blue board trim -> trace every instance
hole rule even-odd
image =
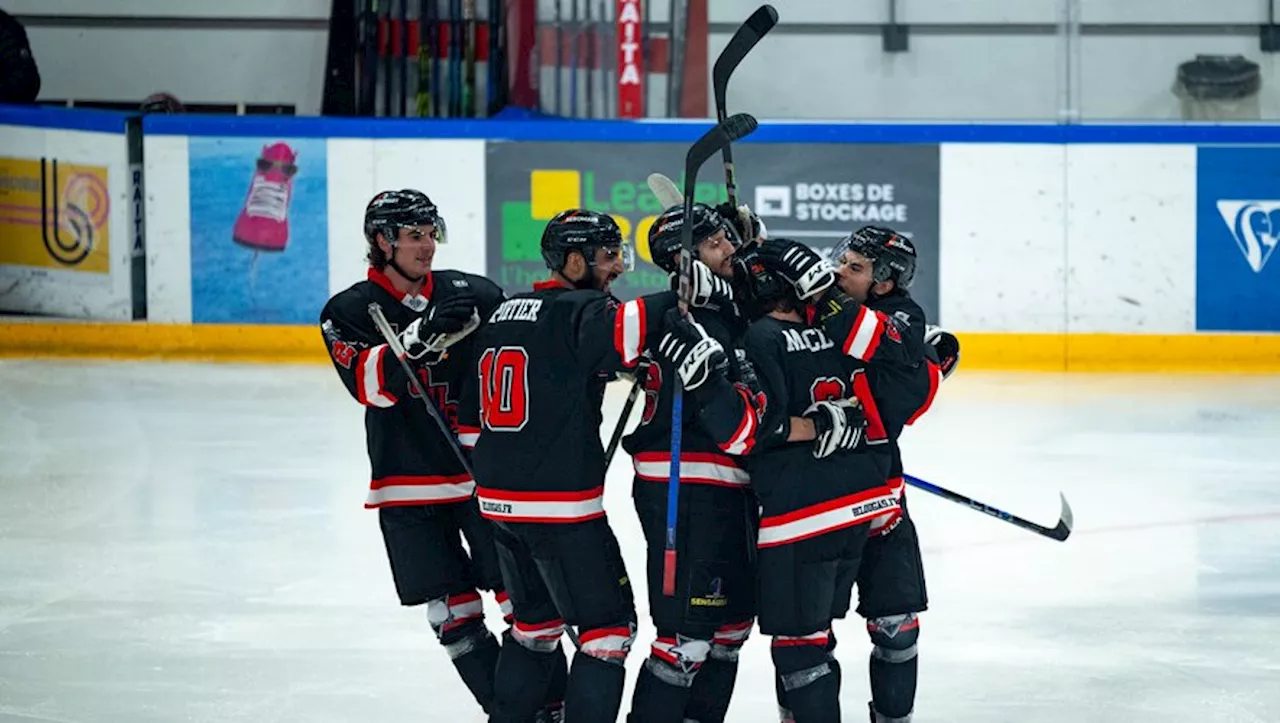
[[[710,121],[534,120],[524,121],[377,119],[260,116],[256,117],[232,117],[185,115],[145,116],[144,131],[152,135],[357,138],[380,139],[474,139],[498,141],[692,142],[710,127]],[[1078,143],[1101,144],[1280,144],[1280,124],[1098,124],[1060,125],[1050,124],[816,123],[764,120],[758,131],[742,142],[781,143],[1023,143],[1046,144]]]
[[[389,139],[471,139],[497,141],[692,142],[710,127],[710,121],[668,120],[634,121],[602,120],[434,120],[253,116],[149,115],[144,117],[144,131],[151,135],[257,137]],[[1045,123],[824,123],[763,120],[759,130],[743,142],[778,143],[846,143],[921,144],[954,143],[1280,145],[1280,124],[1093,124],[1061,125]],[[88,109],[0,105],[0,124],[55,129],[123,133],[129,113]]]
[[[125,133],[126,121],[133,114],[115,111],[38,106],[25,106],[0,104],[0,125],[9,125],[64,130],[116,133]]]

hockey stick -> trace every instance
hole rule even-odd
[[[375,324],[407,376],[412,389],[422,400],[429,414],[441,431],[454,454],[462,465],[468,476],[474,478],[470,464],[461,449],[452,429],[423,389],[417,376],[406,360],[406,352],[398,337],[392,329],[378,303],[374,302],[368,305],[368,311]]]
[[[713,67],[713,91],[718,123],[727,119],[727,89],[731,76],[745,57],[778,22],[778,13],[773,6],[766,4],[756,10],[739,28],[716,60]],[[730,146],[726,145],[722,152],[728,203],[734,208],[738,207],[735,170]]]
[[[647,185],[664,209],[668,209],[674,206],[682,204],[683,197],[677,185],[668,177],[660,173],[651,173],[647,178]]]
[[[476,71],[478,33],[476,15],[476,0],[464,0],[463,18],[464,30],[463,36],[464,72],[461,106],[462,117],[475,117]]]
[[[1045,527],[1008,513],[976,500],[933,484],[910,475],[904,475],[904,481],[915,487],[968,507],[1053,540],[1065,541],[1071,533],[1074,524],[1073,513],[1064,495],[1060,492],[1061,510],[1059,520],[1054,528]]]
[[[624,433],[625,427],[648,373],[648,362],[644,361],[638,366],[635,372],[635,378],[619,419],[612,434],[605,456],[605,467],[608,468]]]
[[[674,394],[672,402],[671,455],[666,516],[666,531],[663,568],[663,595],[670,596],[675,595],[676,549],[676,532],[680,479],[680,455],[682,444],[683,406],[683,388],[677,374],[674,384]],[[705,162],[732,142],[745,137],[756,130],[759,122],[749,114],[740,113],[721,121],[692,145],[686,155],[683,200],[684,218],[691,219],[698,170]],[[682,226],[678,301],[680,312],[687,314],[692,292],[693,224],[687,222]]]

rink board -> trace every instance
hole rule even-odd
[[[1267,183],[1280,156],[1280,126],[828,124],[765,121],[737,154],[741,199],[759,210],[772,231],[825,249],[851,228],[881,219],[914,237],[923,254],[913,291],[932,319],[960,335],[966,368],[1280,371],[1280,262],[1272,259],[1280,229],[1280,192]],[[152,116],[145,119],[146,322],[107,327],[24,321],[4,327],[0,355],[43,353],[106,356],[325,361],[314,323],[326,298],[365,277],[362,208],[378,189],[414,187],[436,200],[448,223],[448,242],[437,251],[435,266],[485,274],[513,293],[543,274],[536,236],[554,210],[579,205],[612,213],[639,252],[638,268],[618,286],[624,299],[659,288],[666,280],[648,261],[646,231],[660,210],[642,180],[655,170],[678,178],[684,148],[708,127],[707,122],[415,121],[257,117]],[[245,241],[241,217],[254,192],[255,164],[283,153],[293,171],[284,232]],[[85,133],[73,111],[48,110],[26,118],[29,134]],[[713,162],[699,175],[698,198],[714,202],[723,196],[722,174]],[[87,297],[90,319],[110,318],[125,302]]]

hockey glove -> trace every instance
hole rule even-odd
[[[807,246],[791,240],[778,239],[767,241],[761,245],[759,255],[769,269],[777,273],[794,286],[797,294],[803,300],[811,302],[833,285],[836,279],[835,270],[829,262]]]
[[[813,444],[813,456],[817,459],[822,459],[840,450],[851,450],[856,448],[861,441],[866,420],[858,401],[851,399],[819,401],[806,409],[803,416],[814,423],[816,437]]]
[[[950,376],[958,365],[959,359],[959,343],[954,334],[935,325],[926,325],[925,330],[924,341],[933,347],[936,352],[941,373],[944,380]]]
[[[670,309],[665,316],[666,332],[658,344],[658,353],[675,367],[685,390],[695,390],[715,374],[723,375],[728,369],[728,360],[720,343],[706,333],[705,329],[693,318],[682,315],[678,309]]]
[[[400,340],[409,358],[431,364],[437,363],[443,358],[445,350],[475,330],[480,321],[474,297],[469,294],[458,294],[430,306],[425,314],[412,322],[400,335]]]
[[[742,241],[749,244],[767,238],[767,232],[761,219],[751,211],[749,206],[744,204],[734,207],[727,202],[718,205],[715,209],[722,218],[731,224],[738,232]]]
[[[733,302],[733,293],[729,281],[718,276],[710,268],[700,261],[695,259],[692,263],[691,274],[690,305],[694,307],[707,308],[723,308],[731,306]],[[679,289],[679,271],[671,275],[673,289]]]

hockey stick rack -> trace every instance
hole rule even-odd
[[[905,482],[930,493],[968,507],[1042,536],[1058,541],[1065,541],[1071,533],[1074,523],[1073,513],[1064,495],[1060,494],[1061,511],[1056,527],[1050,528],[1034,523],[958,493],[951,491],[910,475],[903,475]]]
[[[447,442],[469,477],[474,478],[470,464],[462,451],[453,431],[421,385],[417,375],[406,360],[406,352],[398,337],[391,327],[378,303],[374,302],[368,305],[368,311],[376,326],[406,374],[413,392],[421,398],[429,414],[444,436]]]
[[[671,456],[669,477],[663,571],[663,594],[670,597],[675,594],[676,548],[676,527],[680,478],[680,452],[682,444],[683,406],[683,389],[678,377],[674,381],[674,394],[672,403]],[[686,154],[684,182],[684,218],[691,218],[697,174],[702,165],[733,142],[745,137],[756,130],[758,123],[754,117],[744,112],[728,118],[711,129],[694,143]],[[693,237],[693,224],[685,223],[682,227],[678,300],[681,313],[687,313],[692,292],[691,285]]]

